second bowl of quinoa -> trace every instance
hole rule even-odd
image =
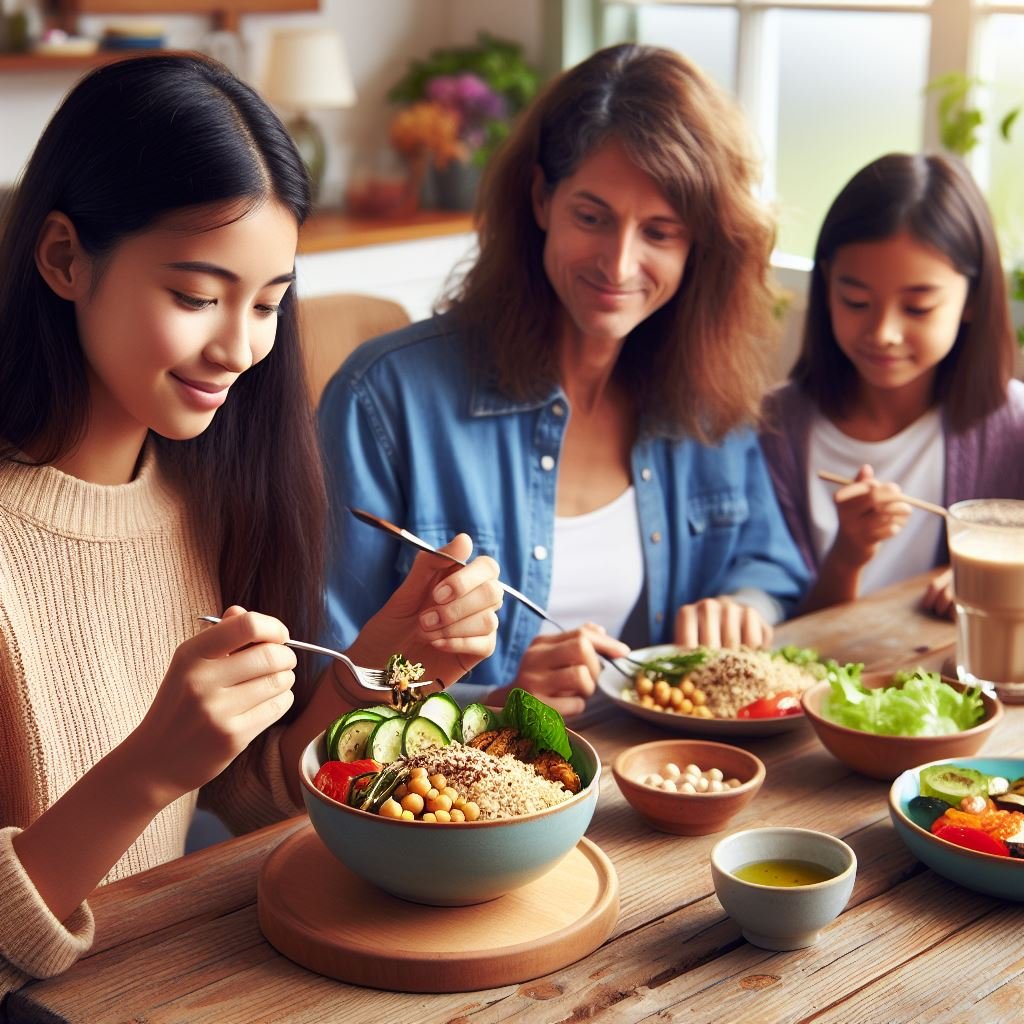
[[[400,820],[363,811],[332,799],[313,786],[313,779],[325,756],[323,733],[307,746],[300,763],[300,779],[304,800],[314,828],[326,847],[352,872],[389,893],[414,902],[440,906],[463,906],[495,899],[545,874],[576,846],[590,824],[597,802],[602,763],[592,745],[576,732],[566,730],[583,787],[574,794],[538,775],[533,768],[507,753],[497,757],[476,748],[455,743],[428,749],[410,759],[410,764],[444,776],[448,784],[474,805],[475,820],[452,823]]]
[[[630,713],[677,733],[714,737],[736,737],[769,735],[800,727],[807,721],[799,706],[799,695],[819,681],[818,666],[796,664],[771,651],[748,648],[709,650],[706,661],[674,682],[640,678],[638,673],[630,683],[617,668],[608,667],[599,675],[598,686],[603,692]],[[737,717],[742,708],[756,700],[772,696],[781,692],[794,693],[797,706],[795,713],[772,717]],[[634,651],[631,658],[641,662],[690,653],[674,645],[660,645]],[[637,666],[620,658],[619,664],[631,670]]]

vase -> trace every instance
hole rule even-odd
[[[456,160],[451,160],[442,168],[431,164],[430,173],[433,205],[442,210],[472,210],[474,207],[482,169],[477,165]]]

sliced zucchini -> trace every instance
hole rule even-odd
[[[367,717],[363,716],[346,722],[339,731],[336,740],[336,754],[330,759],[348,762],[362,759],[367,756],[367,748],[369,738],[376,726],[381,720],[376,717]]]
[[[497,718],[491,710],[479,703],[474,703],[466,707],[463,712],[461,724],[462,734],[462,741],[468,745],[476,736],[493,729],[497,728]]]
[[[346,716],[342,715],[328,726],[324,738],[325,744],[326,760],[337,760],[336,751],[337,749],[336,744],[337,736],[346,721]]]
[[[402,736],[402,753],[409,755],[413,755],[432,746],[444,746],[449,745],[450,739],[447,733],[434,721],[424,716],[418,716],[407,721]]]
[[[445,693],[436,693],[425,698],[419,706],[416,716],[428,719],[440,726],[449,739],[455,735],[457,725],[462,715],[459,705],[451,696]]]
[[[405,719],[400,717],[383,718],[374,728],[369,738],[367,749],[369,756],[381,764],[389,764],[397,760],[401,756],[403,732],[407,723]]]
[[[388,704],[377,704],[365,710],[367,710],[378,715],[382,718],[400,717],[401,713],[396,707]]]

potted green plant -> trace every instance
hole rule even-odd
[[[435,205],[451,209],[470,208],[481,168],[508,134],[515,117],[536,93],[539,74],[524,60],[521,45],[480,32],[476,45],[436,49],[426,59],[412,61],[404,76],[389,90],[388,99],[401,106],[391,122],[391,144],[413,165],[419,164],[421,172],[429,174],[433,186]]]

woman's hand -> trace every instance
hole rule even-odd
[[[480,556],[461,568],[425,552],[417,556],[406,579],[377,614],[369,620],[347,652],[356,663],[371,667],[382,666],[393,653],[402,653],[409,661],[423,663],[426,678],[439,678],[449,686],[495,650],[498,614],[504,594],[498,582],[499,567],[491,557]],[[459,534],[442,550],[465,562],[472,551],[472,540],[465,534]]]
[[[688,648],[703,646],[711,648],[735,648],[743,645],[757,648],[769,646],[773,636],[773,630],[755,609],[726,597],[704,598],[696,603],[680,606],[676,616],[674,641],[677,645]]]
[[[586,623],[581,628],[565,633],[537,635],[521,659],[518,675],[512,683],[489,695],[488,703],[501,703],[510,689],[517,687],[529,691],[567,717],[581,713],[585,709],[586,700],[594,693],[596,680],[602,668],[599,654],[609,658],[623,657],[631,652],[627,645],[607,635],[603,628],[593,623]]]
[[[127,742],[132,749],[142,752],[140,767],[152,772],[164,804],[205,784],[223,770],[260,733],[283,716],[293,704],[295,653],[283,644],[289,637],[286,627],[275,618],[232,606],[225,611],[221,623],[207,627],[178,647],[149,711]]]
[[[896,535],[906,523],[911,513],[911,507],[902,500],[902,492],[897,484],[876,480],[871,466],[865,465],[859,469],[855,481],[838,489],[834,496],[839,522],[838,534],[833,546],[838,558],[850,566],[859,568],[869,562],[883,541]]]
[[[956,612],[952,581],[952,569],[948,566],[931,580],[922,598],[922,609],[928,611],[939,617],[955,620]]]

